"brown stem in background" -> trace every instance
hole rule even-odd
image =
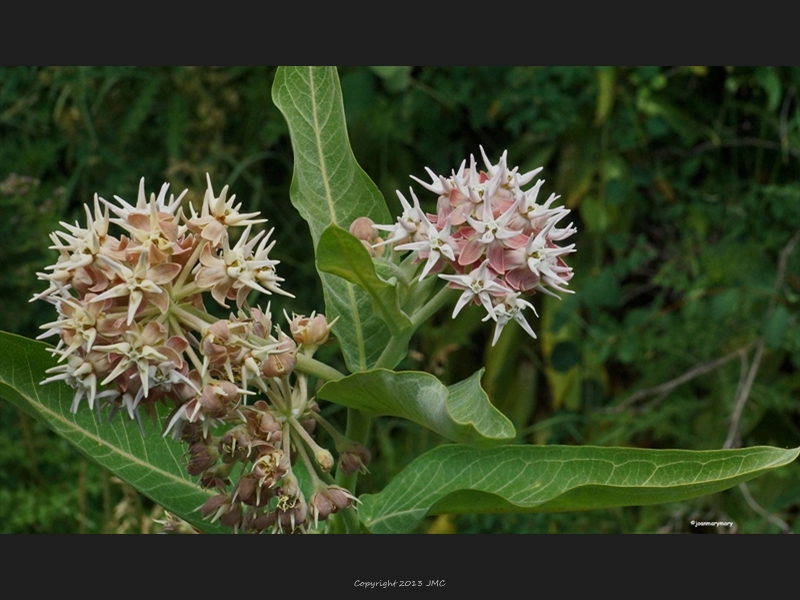
[[[727,355],[717,359],[696,365],[679,376],[671,380],[657,386],[640,390],[628,397],[615,408],[614,412],[619,413],[639,401],[650,396],[658,395],[663,397],[677,387],[695,378],[715,370],[734,359],[745,355],[753,347],[754,343],[751,343]]]

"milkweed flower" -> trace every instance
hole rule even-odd
[[[172,406],[161,431],[187,444],[187,473],[199,477],[200,486],[218,491],[201,509],[203,516],[238,530],[301,532],[354,503],[355,498],[321,481],[316,473],[327,473],[335,464],[333,456],[310,437],[320,410],[310,393],[306,374],[295,371],[299,353],[308,357],[329,338],[332,326],[322,314],[286,316],[291,337],[274,324],[269,309],[251,308],[246,301],[251,292],[295,297],[284,289],[271,252],[275,244],[273,229],[254,231],[264,221],[257,212],[243,212],[226,186],[217,197],[209,181],[199,212],[190,206],[188,218],[180,206],[185,194],[168,196],[168,184],[148,197],[142,179],[135,204],[116,196],[113,203],[95,195],[92,207],[85,207],[86,223],[61,223],[63,229],[49,236],[59,259],[38,275],[48,287],[32,299],[52,303],[59,316],[43,326],[42,339],[57,335],[56,361],[41,384],[64,382],[74,389],[70,411],[77,412],[84,400],[100,414],[101,402],[110,408],[109,417],[123,411],[143,429],[140,410],[155,416],[156,402]],[[315,491],[310,506],[293,473],[293,464],[302,456]],[[237,311],[224,320],[209,315],[202,297],[207,293],[221,306],[234,299]],[[408,234],[429,224],[424,213],[409,206]],[[377,232],[364,223],[369,243],[378,243]],[[230,230],[243,227],[234,244]],[[443,254],[452,259],[455,245],[451,244]],[[262,399],[247,402],[259,393]]]
[[[426,214],[412,189],[410,204],[398,190],[403,212],[394,224],[374,225],[375,229],[389,232],[388,238],[371,246],[377,248],[387,245],[399,252],[416,252],[417,262],[424,263],[419,281],[435,273],[451,287],[463,291],[452,314],[454,318],[468,303],[481,304],[488,314],[484,320],[493,320],[496,324],[492,345],[496,343],[505,324],[514,319],[531,337],[537,337],[522,313],[527,309],[535,311],[532,304],[522,296],[532,296],[539,292],[558,297],[558,293],[573,293],[567,287],[574,273],[564,260],[566,255],[575,251],[575,244],[564,246],[557,245],[577,232],[572,223],[564,227],[556,227],[571,211],[555,204],[560,197],[552,193],[544,202],[539,197],[544,180],[540,179],[526,189],[541,171],[541,167],[521,174],[518,167],[509,168],[506,150],[495,164],[491,162],[481,146],[480,153],[486,170],[480,170],[473,155],[448,176],[438,175],[425,166],[430,182],[411,176],[422,187],[437,195],[437,214]],[[456,274],[443,272],[449,266]]]

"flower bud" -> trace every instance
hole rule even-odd
[[[227,405],[233,405],[240,399],[240,393],[235,384],[227,381],[213,381],[204,386],[198,401],[202,407],[204,413],[212,418],[219,418],[224,416],[227,412]]]
[[[277,519],[277,515],[275,512],[265,513],[261,513],[257,511],[253,511],[246,514],[243,520],[242,528],[246,530],[260,533],[274,525]]]
[[[208,518],[212,515],[218,515],[225,511],[230,505],[230,501],[227,494],[220,494],[211,498],[204,503],[201,508],[201,513],[204,518]]]
[[[311,317],[306,317],[302,315],[295,315],[290,322],[290,330],[295,341],[300,344],[305,348],[314,349],[324,344],[328,339],[330,328],[324,315],[312,313]]]
[[[330,514],[334,512],[335,508],[333,504],[327,496],[322,492],[315,492],[312,496],[309,505],[309,510],[314,518],[315,526],[318,526],[318,521],[327,519]]]
[[[242,510],[240,502],[235,502],[219,519],[221,524],[230,527],[240,527],[242,522]]]
[[[335,485],[329,487],[325,490],[325,494],[332,503],[334,507],[334,512],[348,508],[352,505],[355,500],[357,499],[343,488]]]
[[[217,450],[201,442],[196,442],[189,447],[189,461],[187,471],[190,475],[195,476],[199,475],[215,464],[219,457]]]
[[[354,442],[348,441],[344,447],[339,449],[340,452],[338,464],[340,469],[344,475],[348,476],[353,474],[357,471],[363,474],[367,472],[367,465],[369,464],[371,456],[369,451],[361,444]]]
[[[350,225],[350,233],[360,240],[370,243],[374,243],[374,239],[378,237],[379,233],[377,229],[374,226],[374,222],[369,217],[359,217]]]
[[[369,255],[373,258],[381,256],[379,253],[379,249],[381,252],[385,248],[381,247],[378,249],[374,248],[370,243],[364,240],[359,240],[363,247],[368,251]],[[378,238],[379,242],[382,241],[381,238]]]
[[[220,438],[219,445],[219,452],[222,457],[224,463],[228,464],[240,461],[245,461],[249,457],[252,447],[252,440],[250,433],[245,425],[240,425],[229,430]]]
[[[162,529],[161,533],[168,534],[168,533],[179,534],[198,534],[202,532],[198,529],[182,519],[166,511],[165,512],[165,518],[163,521],[159,520],[154,521],[162,525]]]
[[[265,487],[261,485],[258,476],[254,473],[249,473],[240,478],[235,489],[233,497],[250,506],[257,507],[264,507],[276,493],[274,488]]]
[[[294,370],[296,363],[296,356],[291,352],[284,352],[280,354],[269,354],[262,364],[261,370],[264,376],[271,377],[286,377]]]
[[[315,459],[319,465],[322,471],[326,473],[332,469],[334,462],[332,454],[327,450],[323,448],[318,448],[315,453]]]
[[[334,484],[314,493],[309,504],[309,510],[314,519],[316,526],[320,520],[325,520],[332,514],[345,509],[351,507],[356,498],[344,489]]]
[[[259,431],[263,433],[268,441],[274,444],[278,444],[282,438],[282,428],[281,424],[274,416],[271,412],[265,412],[260,417],[258,424]]]

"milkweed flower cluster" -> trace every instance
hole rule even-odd
[[[571,212],[562,206],[553,205],[559,196],[552,194],[544,201],[540,201],[539,194],[544,180],[539,180],[527,190],[523,188],[532,182],[542,168],[523,173],[507,166],[507,151],[494,165],[480,148],[486,170],[479,170],[473,155],[448,177],[438,175],[426,167],[431,182],[426,182],[412,176],[424,188],[438,196],[436,214],[425,214],[414,191],[410,189],[410,202],[400,191],[396,192],[404,210],[394,224],[374,225],[368,220],[356,220],[350,231],[362,240],[374,256],[388,245],[398,252],[415,251],[418,263],[424,263],[419,281],[434,273],[448,282],[447,286],[463,291],[453,311],[453,318],[469,303],[481,304],[487,313],[485,320],[496,322],[492,345],[496,343],[505,325],[513,319],[532,337],[537,337],[523,314],[525,309],[536,310],[525,297],[539,292],[558,297],[557,292],[572,293],[566,287],[574,274],[562,257],[575,251],[575,243],[561,247],[556,245],[576,232],[572,223],[565,227],[556,226]],[[378,232],[385,232],[386,240],[378,238]],[[442,273],[449,266],[455,273]]]
[[[272,230],[250,234],[264,221],[257,212],[244,213],[225,187],[217,197],[209,181],[200,212],[190,206],[188,217],[180,207],[185,193],[167,198],[168,184],[147,199],[142,179],[135,206],[116,196],[116,204],[95,195],[92,207],[85,206],[86,225],[61,223],[64,229],[50,235],[59,259],[38,276],[49,286],[33,298],[54,304],[59,318],[43,326],[42,338],[59,337],[53,353],[59,359],[42,384],[63,380],[75,390],[71,411],[76,413],[83,401],[100,413],[101,404],[110,406],[110,416],[122,411],[141,424],[140,410],[154,416],[157,402],[172,408],[163,430],[187,444],[188,472],[216,494],[202,508],[203,516],[246,531],[304,531],[332,513],[351,506],[355,498],[325,476],[335,464],[330,452],[316,444],[312,434],[319,421],[341,442],[340,465],[351,465],[353,453],[341,435],[319,415],[319,408],[308,392],[307,376],[295,370],[298,355],[311,356],[328,338],[331,327],[323,315],[287,317],[289,334],[273,323],[270,310],[247,305],[250,291],[294,297],[283,289],[276,268],[279,262],[270,258]],[[308,499],[299,487],[291,466],[301,457],[313,481]],[[226,309],[234,301],[237,310],[226,319],[217,319],[206,311],[203,300],[205,292]],[[234,244],[229,233],[233,227],[245,228]],[[114,236],[112,226],[123,232]]]

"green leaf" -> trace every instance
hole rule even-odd
[[[377,275],[373,261],[366,249],[356,237],[332,224],[322,233],[317,250],[317,268],[321,271],[333,274],[357,285],[371,296],[374,303],[374,310],[386,324],[392,335],[410,337],[412,330],[411,322],[407,315],[400,309],[396,286],[385,282]],[[406,355],[407,347],[400,358]]]
[[[412,531],[427,514],[503,512],[511,513],[583,510],[674,502],[719,492],[791,462],[800,454],[800,449],[783,449],[768,447],[708,451],[662,450],[565,446],[507,446],[486,451],[452,445],[437,448],[416,459],[377,495],[363,495],[359,515],[366,527],[375,533],[399,533]]]
[[[338,381],[326,383],[318,393],[318,397],[352,408],[358,409],[369,416],[393,416],[407,419],[426,427],[453,441],[480,447],[487,447],[512,440],[515,435],[514,427],[508,419],[491,404],[487,395],[479,385],[483,370],[478,371],[466,380],[450,386],[445,386],[433,375],[421,372],[396,372],[384,369],[354,374]]]
[[[178,441],[164,438],[148,420],[143,421],[145,436],[142,436],[136,424],[129,421],[125,415],[119,415],[110,423],[98,422],[97,414],[83,404],[77,414],[70,413],[74,392],[66,383],[56,382],[41,386],[39,382],[48,376],[45,371],[57,363],[47,350],[49,345],[0,331],[0,396],[45,423],[89,458],[103,466],[172,513],[177,515],[204,531],[221,532],[225,530],[222,526],[204,521],[197,509],[214,494],[201,488],[187,473],[183,447]]]
[[[308,223],[316,249],[324,229],[333,224],[347,230],[356,217],[367,216],[377,223],[389,223],[391,219],[383,197],[377,187],[356,162],[348,140],[339,78],[334,68],[306,67],[281,67],[277,71],[273,88],[273,100],[286,119],[289,127],[294,155],[294,173],[290,192],[292,203]],[[371,296],[350,282],[329,274],[320,273],[326,301],[326,315],[329,320],[339,317],[333,331],[341,343],[346,363],[351,371],[365,370],[376,363],[391,338],[391,333],[381,317],[374,313]]]

